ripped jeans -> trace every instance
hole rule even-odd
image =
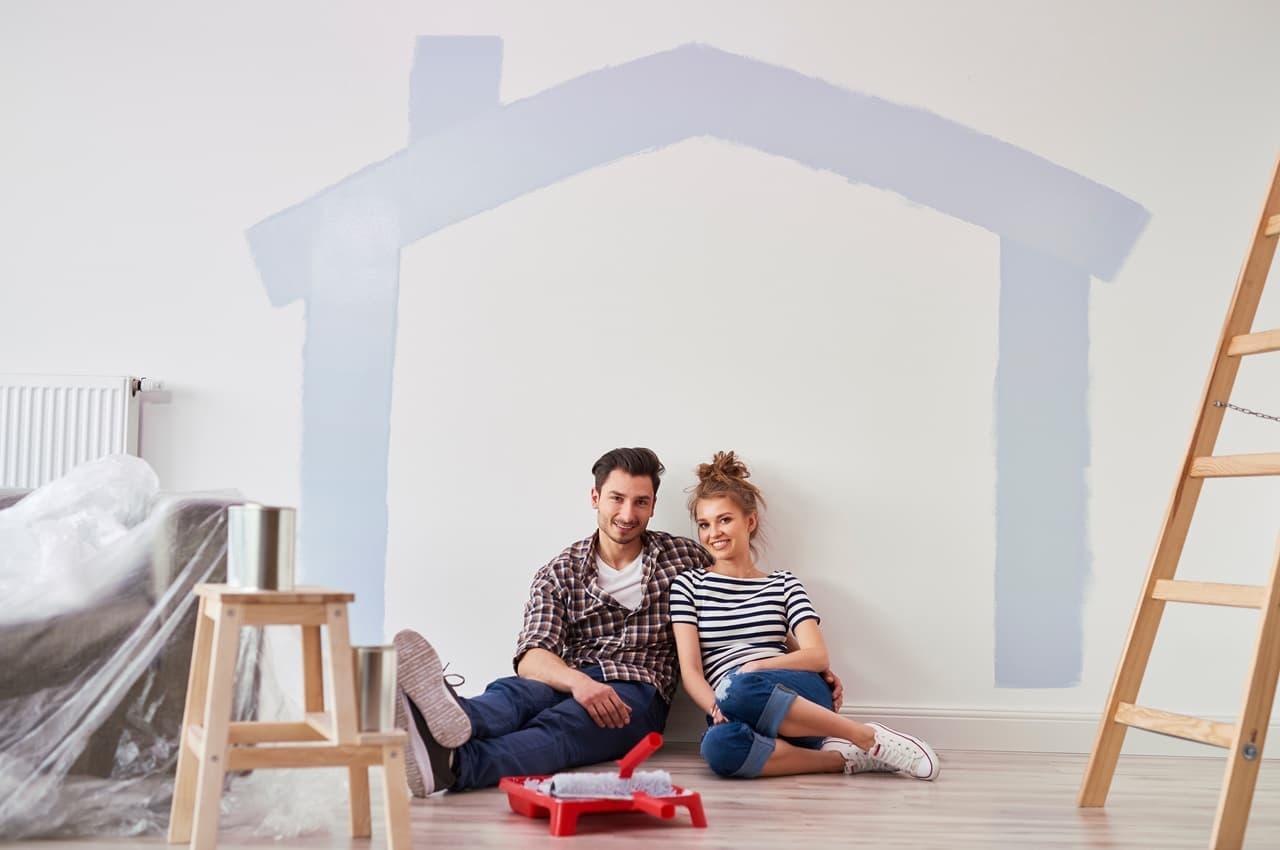
[[[701,742],[701,754],[713,771],[720,776],[746,778],[758,776],[775,748],[779,727],[795,699],[801,697],[829,710],[833,708],[831,689],[819,673],[789,670],[770,670],[742,673],[735,670],[723,676],[716,688],[717,704],[728,723],[710,725]],[[823,739],[819,737],[787,738],[782,739],[794,745],[811,749],[819,749]]]

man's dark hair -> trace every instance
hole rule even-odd
[[[606,453],[597,460],[592,468],[596,489],[600,490],[612,471],[619,469],[633,476],[648,475],[652,481],[655,497],[660,484],[660,477],[666,469],[652,449],[640,447],[634,448],[616,448]]]

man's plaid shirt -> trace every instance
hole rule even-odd
[[[634,612],[627,609],[598,587],[597,562],[597,533],[572,545],[536,573],[524,612],[524,622],[513,661],[515,666],[530,649],[539,648],[555,653],[574,669],[599,664],[606,679],[650,683],[669,702],[675,690],[678,666],[669,610],[669,587],[675,576],[686,569],[709,566],[713,559],[693,540],[660,532],[646,531],[643,554],[644,593],[640,604]]]

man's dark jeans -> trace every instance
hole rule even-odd
[[[619,758],[649,733],[663,731],[669,707],[652,685],[614,680],[608,683],[631,709],[630,723],[622,729],[601,728],[570,694],[559,692],[542,683],[518,677],[507,677],[492,682],[479,697],[458,699],[471,721],[473,732],[471,740],[456,750],[454,768],[456,781],[449,789],[454,791],[495,786],[503,776],[552,774],[566,769]],[[595,680],[604,681],[598,665],[580,670]]]

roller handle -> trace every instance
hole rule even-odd
[[[632,803],[635,809],[663,819],[672,819],[675,814],[675,805],[638,791],[633,794]]]
[[[619,778],[630,779],[636,767],[662,746],[663,738],[661,734],[654,732],[647,735],[630,750],[625,756],[618,760],[619,768]]]

